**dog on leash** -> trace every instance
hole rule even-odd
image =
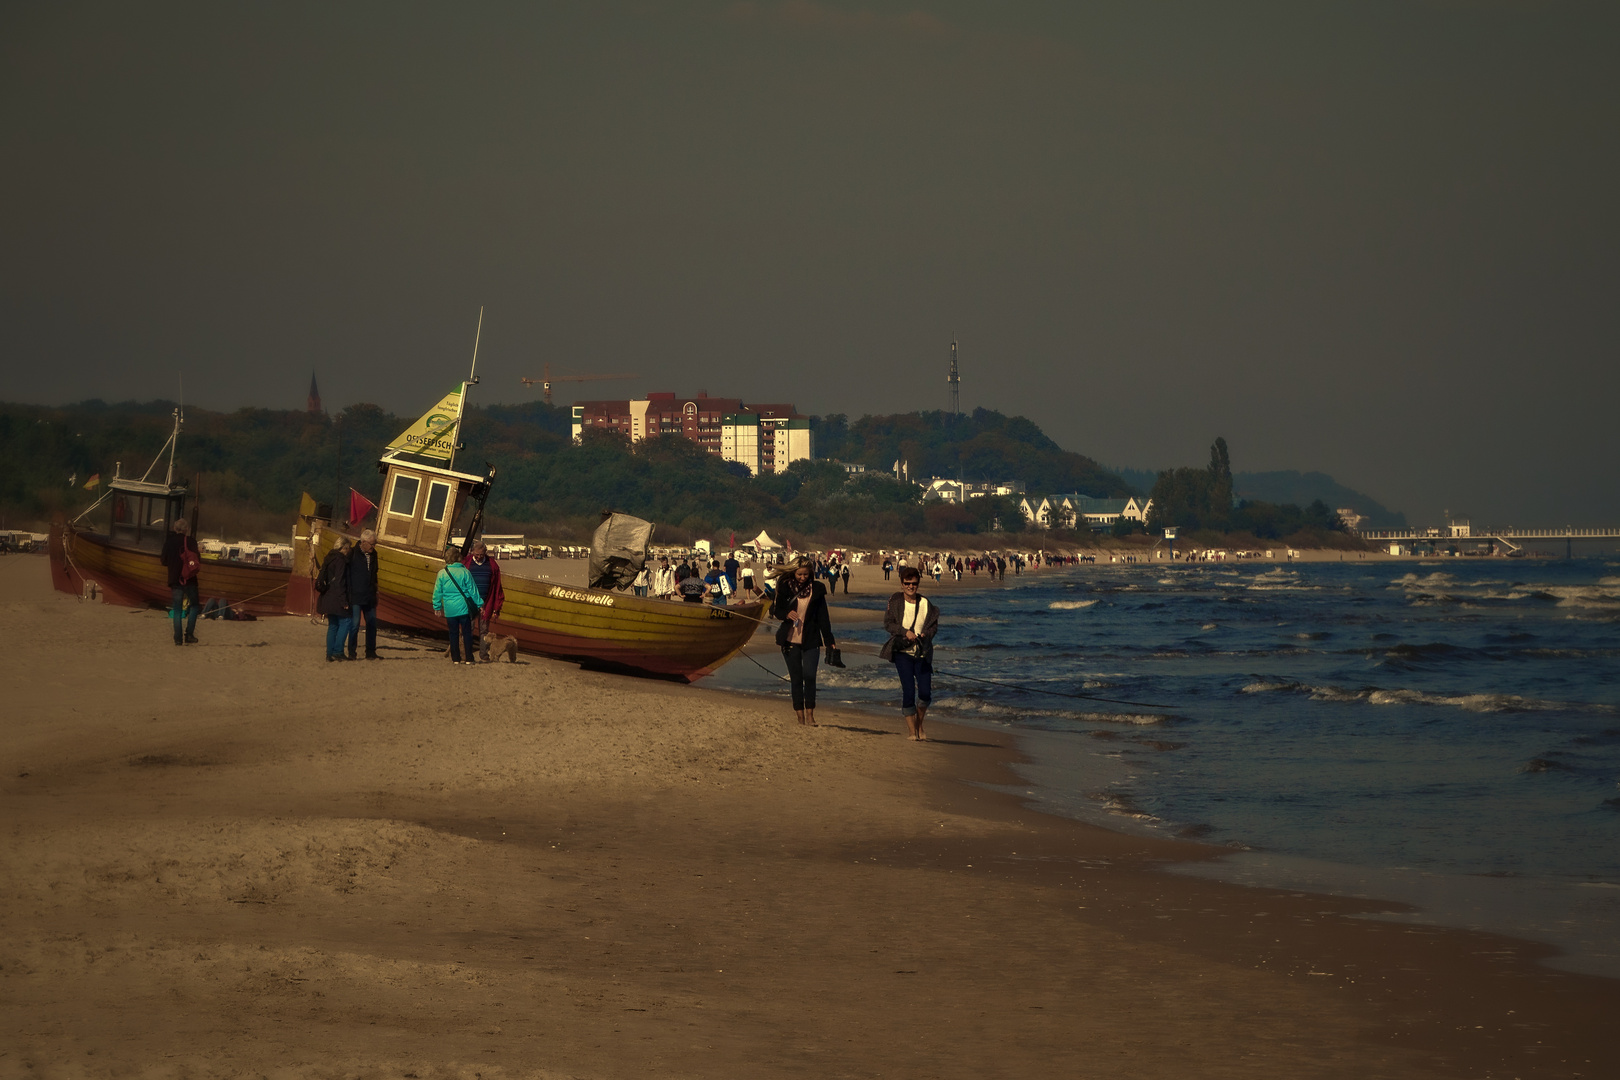
[[[485,634],[481,641],[483,657],[487,662],[496,660],[503,652],[511,663],[516,663],[518,651],[516,637]]]

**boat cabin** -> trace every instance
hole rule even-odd
[[[187,490],[184,484],[174,485],[116,478],[109,482],[111,507],[108,537],[117,546],[142,549],[161,550],[175,522],[184,516]]]
[[[378,540],[394,546],[413,548],[438,553],[447,547],[453,525],[464,506],[468,496],[486,487],[485,478],[438,467],[407,462],[390,457],[379,460],[379,469],[386,474],[381,505],[378,512]]]

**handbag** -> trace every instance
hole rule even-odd
[[[830,667],[845,668],[846,666],[841,658],[841,652],[837,647],[831,646],[827,646],[825,652],[825,662]]]

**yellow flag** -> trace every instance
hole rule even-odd
[[[298,513],[301,518],[308,519],[315,517],[317,509],[317,503],[313,496],[306,492],[303,492]]]
[[[92,475],[83,486],[87,490],[92,490],[100,484],[99,472]]]
[[[409,428],[389,444],[387,450],[449,461],[453,454],[460,400],[460,389],[448,394]]]

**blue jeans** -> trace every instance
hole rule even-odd
[[[465,643],[466,662],[474,662],[477,657],[473,639],[472,616],[466,614],[457,616],[445,616],[449,635],[449,644],[452,661],[458,663],[462,662],[462,644]]]
[[[795,710],[816,708],[816,679],[820,656],[819,647],[791,644],[781,647],[789,674],[792,706]]]
[[[349,613],[342,615],[328,615],[326,651],[328,657],[342,656],[344,644],[349,635],[353,617],[351,608]]]
[[[376,652],[376,629],[375,620],[376,604],[374,602],[368,605],[354,605],[351,609],[349,630],[347,636],[347,644],[348,654],[352,657],[357,655],[359,620],[363,615],[365,623],[365,656],[374,656]]]
[[[919,659],[897,651],[893,657],[901,682],[903,712],[909,714],[914,711],[918,700],[925,706],[931,702],[931,661]]]
[[[170,612],[173,625],[175,642],[182,642],[182,617],[186,620],[184,630],[185,636],[194,636],[195,627],[201,608],[197,580],[195,578],[183,585],[171,587],[171,601]],[[189,600],[189,608],[185,607]]]

